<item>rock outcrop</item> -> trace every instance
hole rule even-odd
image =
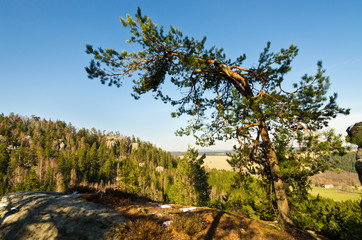
[[[164,167],[160,166],[157,166],[155,170],[160,173],[164,171]]]
[[[116,137],[111,136],[107,136],[106,139],[106,146],[109,148],[114,149],[114,148],[119,146],[120,142],[121,139]]]
[[[0,233],[1,239],[98,239],[104,239],[113,227],[118,227],[125,224],[126,219],[106,206],[80,200],[78,194],[72,194],[68,195],[54,192],[42,192],[19,192],[1,196],[0,205]]]
[[[358,122],[360,123],[355,123],[355,124],[347,128],[347,132],[349,137],[349,141],[352,143],[357,145],[358,147],[356,157],[355,169],[358,174],[359,180],[362,186],[362,122]],[[361,199],[360,205],[361,209],[361,214],[360,223],[362,226],[362,201]]]
[[[356,163],[355,165],[356,171],[358,174],[361,185],[362,185],[362,122],[361,122],[354,124],[354,125],[347,128],[347,132],[351,143],[356,144],[358,147],[356,157]]]

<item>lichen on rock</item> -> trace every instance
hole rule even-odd
[[[39,192],[21,192],[13,193],[1,196],[0,205],[0,233],[1,239],[98,239],[104,239],[111,230],[115,227],[119,227],[125,224],[126,220],[122,215],[103,205],[80,200],[79,194],[65,194],[53,192]]]

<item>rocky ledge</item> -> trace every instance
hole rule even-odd
[[[107,235],[114,227],[118,227],[125,224],[126,220],[122,215],[103,205],[80,200],[79,194],[65,194],[53,192],[20,192],[8,194],[0,197],[0,233],[1,239],[97,239],[106,239]]]

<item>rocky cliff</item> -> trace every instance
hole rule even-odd
[[[80,200],[78,194],[65,194],[53,192],[19,192],[1,196],[0,205],[0,233],[1,239],[98,239],[105,239],[112,228],[125,224],[125,218],[104,205],[84,201]]]

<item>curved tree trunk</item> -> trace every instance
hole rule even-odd
[[[267,127],[264,121],[261,121],[259,127],[262,140],[265,145],[265,148],[268,164],[270,171],[275,194],[276,201],[278,210],[279,220],[283,226],[294,225],[290,215],[290,210],[285,190],[282,179],[281,180],[278,174],[279,168],[278,160],[271,140],[268,133]]]
[[[279,220],[284,228],[290,225],[294,225],[290,215],[290,210],[287,198],[282,179],[281,180],[278,174],[279,168],[278,160],[272,142],[268,133],[268,129],[264,119],[260,118],[262,119],[258,119],[260,134],[263,142],[265,146],[266,155],[267,155],[268,166],[270,170],[278,210]],[[255,113],[263,113],[259,106],[253,104],[254,98],[253,92],[250,86],[241,75],[233,71],[228,67],[224,64],[215,63],[218,67],[219,66],[226,75],[230,81],[240,93],[251,101],[250,105]]]

